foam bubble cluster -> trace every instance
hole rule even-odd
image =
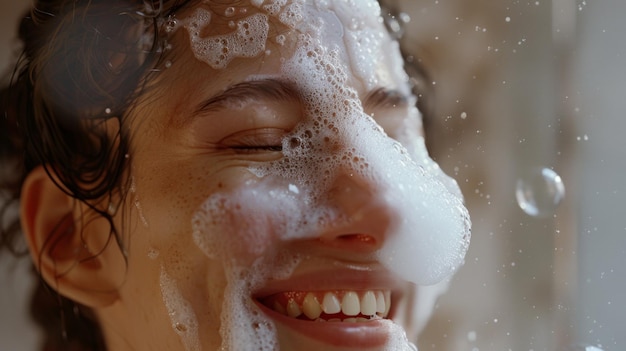
[[[175,280],[168,275],[162,267],[160,278],[161,293],[163,297],[172,325],[173,330],[178,334],[182,341],[186,351],[200,350],[200,343],[198,331],[198,323],[196,315],[192,306],[187,300],[182,297],[180,292],[177,287]]]
[[[275,199],[285,200],[280,205],[289,206],[291,199],[285,194],[273,194],[269,191],[260,191],[247,188],[234,196],[212,196],[193,217],[193,238],[197,245],[209,257],[223,263],[228,283],[225,289],[220,320],[220,334],[222,338],[221,350],[250,350],[273,351],[278,350],[275,326],[258,308],[250,298],[250,294],[271,279],[276,280],[288,278],[300,262],[300,257],[296,254],[272,251],[268,246],[270,233],[274,230],[280,230],[281,223],[271,223],[272,218],[268,218],[257,210],[269,202],[259,203],[264,200]],[[239,229],[235,235],[210,235],[210,233],[228,234],[233,227]],[[244,196],[245,190],[252,191],[253,196]],[[239,202],[240,199],[253,200],[252,202]]]
[[[258,13],[236,22],[236,31],[223,35],[218,35],[206,37],[202,37],[201,32],[211,23],[211,13],[203,8],[198,8],[194,14],[190,17],[188,22],[185,26],[189,32],[191,45],[195,56],[200,60],[205,62],[215,69],[220,69],[225,68],[235,57],[254,57],[265,51],[265,47],[267,39],[269,27],[267,15]]]

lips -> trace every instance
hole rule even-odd
[[[254,295],[257,304],[266,315],[276,322],[280,329],[287,331],[291,330],[322,343],[349,349],[363,350],[382,347],[390,340],[393,323],[390,319],[393,315],[393,301],[402,299],[402,292],[406,286],[392,277],[388,272],[369,268],[358,271],[343,269],[298,275],[287,280],[275,281]]]

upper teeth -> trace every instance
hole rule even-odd
[[[276,311],[283,314],[294,318],[306,316],[310,320],[332,321],[339,320],[352,322],[369,320],[388,316],[391,302],[389,291],[370,291],[372,290],[358,293],[356,291],[314,292],[302,292],[279,294],[277,295],[287,297],[281,301],[280,297],[276,297],[270,306]]]

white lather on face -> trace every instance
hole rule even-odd
[[[251,2],[255,9],[248,17],[234,20],[231,33],[202,37],[203,29],[210,25],[214,14],[201,7],[189,18],[180,21],[189,34],[191,47],[196,58],[217,70],[228,69],[232,59],[263,56],[265,61],[280,60],[278,72],[261,72],[248,80],[271,78],[285,82],[298,89],[304,117],[283,139],[282,156],[279,160],[251,164],[247,169],[257,178],[236,189],[212,194],[197,211],[193,219],[193,240],[207,257],[223,263],[229,285],[224,293],[220,331],[224,350],[276,349],[275,327],[271,321],[258,313],[256,306],[249,301],[252,292],[270,280],[287,278],[301,260],[297,255],[281,261],[274,250],[276,243],[315,239],[333,223],[350,223],[378,208],[385,209],[394,221],[385,227],[384,244],[372,256],[395,275],[418,285],[435,284],[452,275],[462,263],[470,239],[470,222],[456,183],[445,175],[429,157],[418,130],[385,131],[364,110],[362,97],[376,88],[382,87],[410,95],[398,44],[390,39],[380,21],[380,7],[375,0],[260,0]],[[267,303],[273,310],[292,318],[329,321],[364,322],[387,317],[391,304],[389,290],[296,291],[290,299],[268,297]],[[334,202],[337,181],[346,177],[355,184],[351,191],[366,193],[366,201],[351,214]],[[267,50],[271,32],[276,23],[281,23],[292,30],[281,34],[279,46],[293,50]],[[411,350],[400,327],[394,326],[392,341],[399,350]],[[407,108],[406,119],[411,127],[419,128],[419,112],[414,108]],[[399,142],[391,138],[387,134],[400,135]]]

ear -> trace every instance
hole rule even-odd
[[[124,259],[110,233],[108,222],[102,218],[84,219],[91,211],[87,210],[74,199],[59,188],[41,166],[32,171],[27,177],[23,185],[21,195],[21,223],[33,261],[44,280],[60,294],[83,305],[94,308],[109,306],[118,299],[118,289],[123,279]]]

